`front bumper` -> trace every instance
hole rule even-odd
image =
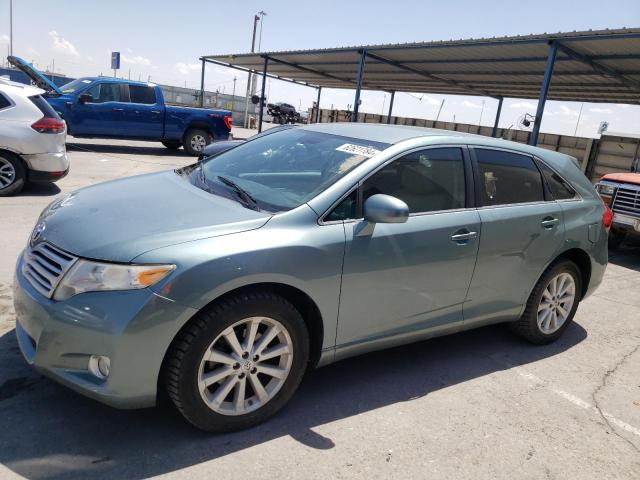
[[[613,223],[612,226],[615,230],[627,233],[628,234],[640,234],[640,218],[633,216],[619,213],[614,211]]]
[[[83,293],[59,303],[43,296],[34,289],[21,272],[22,254],[15,272],[13,297],[16,314],[16,333],[21,352],[27,361],[43,374],[85,395],[117,408],[135,408],[153,406],[156,400],[158,377],[164,356],[172,340],[182,326],[196,311],[159,296],[147,289],[124,291]],[[106,381],[89,374],[88,363],[90,355],[107,355],[111,360],[111,371]]]

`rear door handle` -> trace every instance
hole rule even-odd
[[[541,221],[541,225],[546,229],[551,229],[560,222],[558,218],[551,217],[547,217]]]
[[[122,112],[125,111],[121,108],[112,108],[112,111],[117,112]]]
[[[467,244],[469,240],[473,240],[473,239],[477,238],[478,233],[466,230],[460,230],[451,236],[451,240],[461,245]]]

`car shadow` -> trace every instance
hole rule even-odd
[[[67,150],[73,152],[90,152],[101,153],[124,154],[144,155],[173,157],[177,156],[184,157],[191,157],[182,148],[175,150],[166,148],[159,144],[149,142],[149,146],[131,145],[115,145],[84,143],[80,143],[66,142]],[[196,157],[192,157],[195,161]]]
[[[51,196],[59,194],[61,191],[60,187],[54,183],[35,182],[33,183],[27,183],[24,187],[16,196],[31,197],[36,197]]]
[[[588,334],[579,324],[573,323],[558,342],[545,346],[533,346],[513,336],[502,326],[492,326],[349,359],[308,373],[295,397],[275,418],[255,428],[230,434],[205,434],[188,425],[174,409],[165,404],[153,409],[126,411],[113,409],[83,397],[40,376],[27,366],[18,351],[13,330],[0,337],[0,360],[4,372],[11,371],[12,379],[0,372],[0,415],[3,425],[0,435],[0,462],[16,473],[30,479],[139,479],[170,472],[240,451],[286,435],[310,448],[328,450],[335,446],[332,439],[314,432],[315,427],[401,402],[409,402],[446,387],[562,353],[583,341]]]
[[[609,250],[609,262],[613,264],[634,270],[640,272],[640,238],[629,237],[615,250]]]

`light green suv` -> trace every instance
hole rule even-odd
[[[607,232],[612,215],[570,156],[505,141],[446,131],[371,124],[320,124],[277,132],[245,143],[183,169],[123,179],[84,188],[54,202],[44,210],[17,265],[14,295],[19,345],[27,361],[46,375],[86,395],[122,409],[155,405],[158,387],[165,389],[181,413],[197,427],[210,431],[228,431],[252,426],[275,414],[294,394],[307,368],[325,365],[354,355],[498,322],[507,322],[516,333],[538,345],[556,340],[569,326],[580,302],[600,284],[607,262]]]

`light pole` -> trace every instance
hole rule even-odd
[[[261,49],[261,40],[262,36],[263,24],[264,16],[268,15],[267,14],[267,13],[261,10],[258,14],[260,17],[260,30],[259,35],[258,50],[260,53]]]
[[[12,29],[13,21],[13,6],[12,8],[13,2],[14,1],[10,0],[9,4],[10,12],[10,29],[9,50],[9,55],[12,56],[13,54],[13,27]]]
[[[252,91],[252,74],[248,73],[245,103],[244,124],[244,128],[248,128],[248,114],[249,96]],[[259,15],[254,15],[253,24],[253,31],[252,38],[251,53],[254,53],[255,47],[255,43],[257,23],[260,19]]]

